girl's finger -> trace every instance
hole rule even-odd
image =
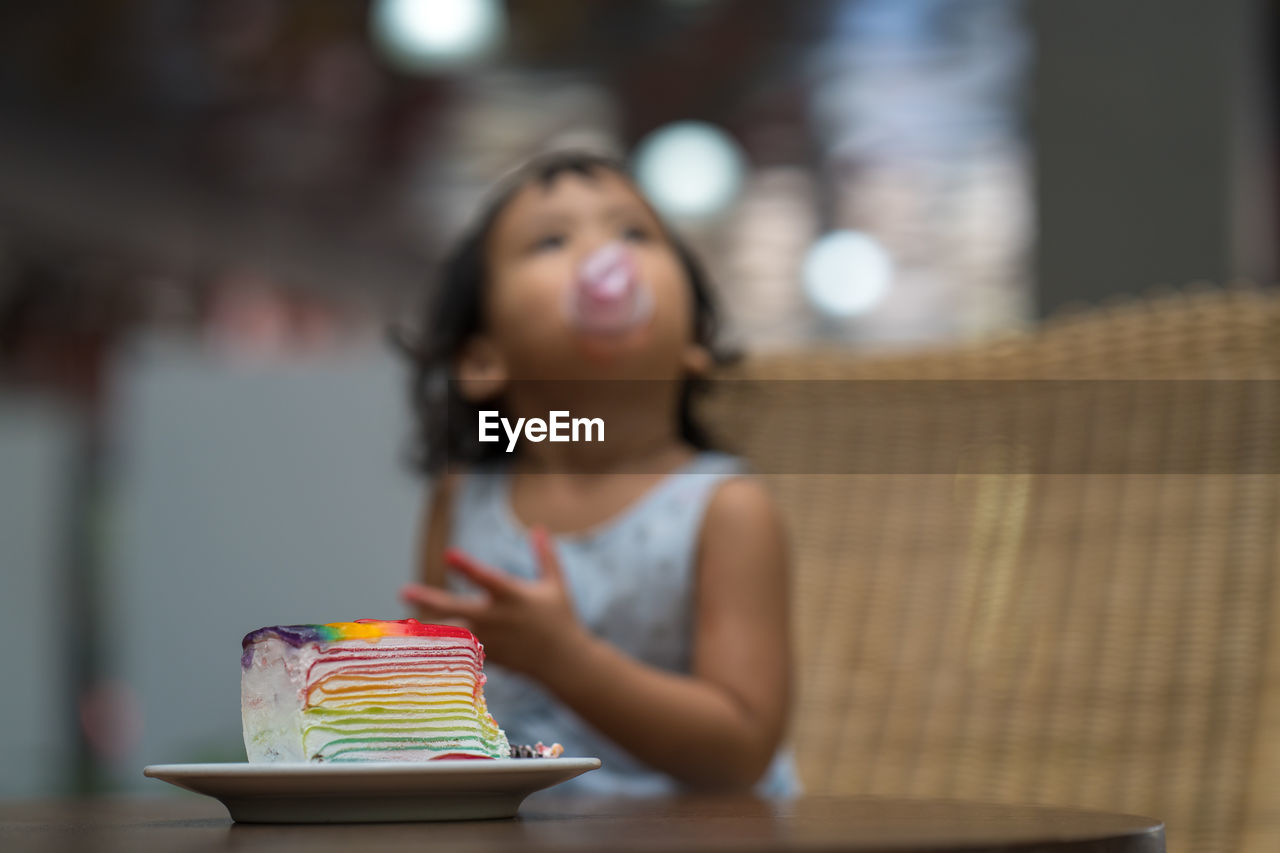
[[[539,526],[532,529],[531,537],[536,559],[541,571],[541,575],[544,580],[549,580],[561,586],[565,585],[562,570],[549,533],[544,527]]]
[[[488,567],[476,561],[458,549],[450,548],[445,551],[444,558],[446,565],[455,570],[496,597],[514,597],[518,592],[518,582],[509,576]]]
[[[463,597],[432,587],[421,584],[407,584],[400,589],[400,596],[403,601],[431,612],[434,617],[457,618],[471,621],[481,615],[488,607],[487,603],[473,598]]]

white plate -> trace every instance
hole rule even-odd
[[[549,759],[440,760],[427,762],[371,762],[320,764],[294,763],[235,763],[150,765],[143,774],[222,801],[235,821],[254,823],[317,823],[452,820],[513,817],[527,795],[600,767],[600,759],[562,757]]]

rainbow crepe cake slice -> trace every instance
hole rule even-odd
[[[244,637],[242,661],[242,711],[244,739],[249,762],[290,762],[423,761],[444,758],[508,758],[511,753],[507,738],[487,710],[483,695],[483,648],[471,632],[457,627],[423,624],[411,619],[398,621],[359,620],[355,622],[265,627]]]

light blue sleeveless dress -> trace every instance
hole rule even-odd
[[[594,633],[646,664],[677,673],[690,672],[693,622],[694,563],[704,514],[717,485],[744,472],[740,460],[724,454],[705,452],[659,482],[621,514],[583,534],[553,537],[578,618]],[[682,790],[679,781],[638,761],[529,679],[489,662],[485,690],[487,705],[513,744],[562,743],[567,755],[600,757],[603,767],[572,780],[556,790],[596,794],[661,795]],[[454,491],[451,544],[483,563],[526,579],[539,575],[528,532],[512,514],[506,471],[485,469],[462,476]],[[791,753],[784,748],[777,755],[755,790],[766,796],[793,796],[801,791]],[[456,591],[474,591],[467,582],[450,573],[447,584]]]

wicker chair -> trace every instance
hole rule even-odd
[[[793,738],[810,792],[1029,801],[1144,813],[1166,819],[1171,851],[1280,851],[1280,624],[1277,548],[1280,506],[1280,298],[1273,290],[1227,289],[1168,295],[1057,320],[1035,333],[944,352],[869,360],[838,352],[797,354],[750,360],[727,377],[706,405],[727,444],[747,454],[772,483],[792,533],[799,683]]]

